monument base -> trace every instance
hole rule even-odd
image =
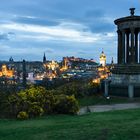
[[[135,75],[140,74],[140,64],[117,64],[117,66],[116,64],[112,70],[112,74],[120,74],[131,75]]]
[[[109,95],[121,96],[133,98],[134,97],[140,97],[140,64],[136,64],[134,65],[116,65],[112,71],[111,82],[110,81],[108,92],[109,90]]]
[[[127,86],[125,85],[116,85],[110,84],[109,87],[109,93],[108,94],[110,95],[122,97],[127,97],[131,98],[136,97],[140,97],[140,86],[133,86],[133,84],[131,90],[127,84]],[[130,90],[130,94],[129,92]]]

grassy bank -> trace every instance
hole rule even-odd
[[[37,119],[29,120],[25,121],[11,120],[0,120],[0,140],[133,140],[131,139],[136,140],[140,139],[140,109],[132,109],[134,110],[115,111],[100,113],[94,113],[86,115],[80,116],[70,116],[62,115],[50,116]]]
[[[140,102],[140,98],[131,99],[123,97],[113,97],[112,95],[108,101],[105,97],[98,95],[94,95],[92,96],[87,96],[83,98],[78,99],[79,104],[82,108],[82,106],[97,105],[113,104],[123,103],[127,103]]]

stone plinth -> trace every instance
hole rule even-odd
[[[140,64],[134,64],[128,65],[128,64],[126,65],[116,65],[112,71],[111,83],[110,85],[109,94],[114,95],[129,97],[131,98],[136,97],[140,97],[140,91],[139,93],[140,87]]]
[[[113,74],[111,80],[111,84],[121,84],[125,85],[134,84],[138,84],[136,85],[140,84],[140,74],[138,75],[132,75],[118,74]]]
[[[117,64],[119,65],[116,65],[112,71],[111,82],[109,92],[109,94],[114,95],[130,97],[130,98],[135,97],[140,97],[140,92],[137,90],[140,89],[140,64],[131,64],[123,65]]]
[[[113,67],[115,68],[112,69],[112,73],[115,74],[119,74],[132,75],[139,75],[140,73],[140,64],[125,64],[127,65],[123,64],[122,65],[120,64],[117,65]]]
[[[126,65],[117,65],[113,68],[115,69],[112,69],[112,76],[111,80],[112,82],[110,83],[115,84],[121,84],[125,85],[134,84],[140,85],[140,64],[134,64],[128,65],[128,64]]]

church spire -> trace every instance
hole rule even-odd
[[[112,58],[111,63],[113,66],[114,62],[113,57]]]
[[[46,62],[46,58],[45,53],[44,51],[43,62],[44,64]]]
[[[104,51],[102,47],[102,52],[100,53],[104,54]]]

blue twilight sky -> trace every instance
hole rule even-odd
[[[102,48],[107,56],[107,62],[110,62],[113,56],[116,61],[117,48],[117,44],[116,27],[114,24],[114,20],[117,18],[129,15],[129,7],[136,7],[136,15],[140,15],[140,0],[0,0],[0,60],[8,60],[11,55],[14,60],[20,60],[24,59],[29,60],[42,60],[43,54],[45,51],[47,59],[52,60],[61,60],[63,56],[73,56],[85,58],[93,58],[98,62],[99,56],[102,50]]]

